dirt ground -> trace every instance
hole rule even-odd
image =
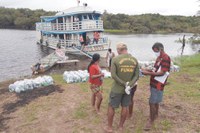
[[[104,83],[104,90],[103,97],[104,97],[101,109],[101,114],[97,115],[90,104],[90,92],[88,84],[86,83],[67,84],[62,81],[62,77],[55,80],[55,85],[36,89],[18,94],[9,92],[7,86],[14,81],[4,82],[0,84],[0,131],[3,133],[70,133],[104,133],[103,128],[107,122],[107,115],[108,94],[112,83],[110,79],[106,79]],[[156,122],[154,128],[147,133],[161,133],[165,132],[174,133],[200,133],[200,104],[188,101],[186,102],[181,98],[180,98],[178,93],[168,94],[172,92],[166,92],[163,102],[160,107],[159,118]],[[149,95],[148,86],[148,78],[144,78],[139,81],[139,87],[138,87],[134,98],[135,102],[133,117],[125,122],[125,133],[140,133],[144,132],[143,128],[149,115],[148,100]],[[118,133],[117,126],[120,116],[120,109],[117,109],[113,124],[115,133]],[[169,84],[169,88],[174,87]],[[180,80],[186,80],[184,77]]]

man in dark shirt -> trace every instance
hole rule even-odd
[[[151,76],[150,81],[150,91],[151,93],[149,101],[150,109],[150,118],[145,127],[145,130],[150,130],[152,126],[154,123],[154,121],[158,116],[159,103],[162,101],[164,87],[167,81],[167,78],[170,70],[170,66],[171,60],[169,56],[164,52],[164,47],[162,43],[158,43],[158,42],[153,45],[152,49],[157,57],[156,61],[154,65],[154,69],[152,70],[142,69],[142,73],[145,75],[149,75]],[[166,78],[163,82],[157,79],[161,76],[165,76]]]
[[[128,108],[131,103],[131,99],[130,90],[129,93],[125,92],[126,87],[128,86],[131,88],[134,86],[139,77],[139,65],[136,58],[135,58],[127,52],[127,48],[126,44],[122,43],[119,43],[117,46],[117,51],[119,55],[115,57],[112,59],[111,68],[111,75],[113,80],[113,84],[111,90],[109,98],[108,115],[108,125],[103,129],[107,132],[113,132],[112,126],[115,113],[115,109],[119,107],[120,105],[122,106],[121,113],[120,121],[118,126],[119,130],[123,130],[123,126],[125,122],[128,111]]]

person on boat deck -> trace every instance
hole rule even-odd
[[[167,79],[168,76],[166,75],[166,79],[164,79],[164,83],[154,78],[156,77],[162,76],[166,74],[170,71],[170,67],[171,61],[170,57],[164,52],[164,47],[162,43],[156,42],[152,47],[152,49],[157,57],[156,61],[154,65],[154,69],[152,70],[147,69],[143,68],[141,69],[143,74],[146,75],[150,75],[150,96],[149,100],[150,114],[150,118],[147,122],[146,126],[145,126],[144,130],[150,130],[152,127],[156,118],[158,118],[159,107],[159,103],[162,102],[164,86],[166,85]]]
[[[75,17],[74,20],[75,24],[74,22],[74,28],[77,29],[78,29],[79,22],[79,18],[77,17]]]
[[[59,58],[59,60],[67,60],[67,56],[66,58],[65,53],[61,48],[61,46],[59,42],[57,45],[57,50],[56,48],[55,53]]]
[[[94,32],[93,34],[94,40],[93,38],[93,43],[94,45],[94,41],[97,45],[100,37],[100,36],[99,32]]]
[[[82,35],[80,35],[79,39],[81,46],[81,50],[85,49],[84,48],[84,43],[85,43]]]
[[[91,40],[90,39],[88,35],[86,38],[86,45],[90,45]]]
[[[106,57],[106,61],[108,64],[109,71],[110,71],[112,58],[115,57],[115,53],[111,51],[113,50],[110,48],[109,47]]]
[[[88,66],[89,78],[90,88],[92,92],[91,101],[93,107],[96,111],[98,115],[100,111],[100,106],[103,99],[102,94],[102,89],[101,85],[102,86],[104,74],[101,71],[101,69],[99,65],[100,59],[100,55],[98,53],[94,53],[96,54],[93,54],[92,59],[89,65]]]

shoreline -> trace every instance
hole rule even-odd
[[[66,55],[68,56],[70,60],[78,59],[80,61],[77,64],[73,63],[71,63],[60,65],[57,64],[47,71],[41,74],[33,75],[29,74],[31,75],[20,75],[15,78],[9,78],[2,81],[0,81],[0,84],[6,82],[19,80],[27,78],[29,79],[30,78],[34,78],[39,76],[48,75],[54,75],[58,74],[61,75],[66,71],[71,71],[82,70],[86,70],[89,63],[91,59],[87,57],[84,55],[85,56],[80,55],[76,55],[68,54]],[[101,63],[100,61],[102,69],[103,68],[106,68],[104,61],[104,59]],[[31,69],[30,67],[30,71],[31,73]]]
[[[118,29],[120,30],[116,29],[104,29],[104,33],[118,35],[123,34],[121,35],[132,34],[137,34],[135,35],[140,34],[164,34],[162,35],[169,34],[198,34],[198,32],[173,32],[161,31],[149,33],[143,33],[145,32],[138,33],[125,30]],[[26,29],[12,28],[0,28],[0,30],[14,30],[29,31],[35,31],[35,29]]]

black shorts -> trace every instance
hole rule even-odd
[[[110,59],[109,62],[109,67],[111,67],[111,63],[112,59]]]

